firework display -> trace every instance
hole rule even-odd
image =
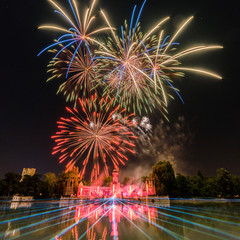
[[[67,171],[71,169],[78,160],[83,158],[81,176],[85,174],[87,164],[92,157],[93,161],[92,177],[98,176],[100,172],[99,167],[99,159],[101,158],[104,165],[105,172],[108,176],[108,160],[112,161],[115,169],[128,158],[124,155],[128,151],[133,152],[130,148],[135,146],[128,138],[145,140],[151,132],[152,127],[148,118],[143,116],[159,110],[167,120],[167,110],[169,99],[174,99],[174,95],[178,96],[183,102],[178,90],[174,86],[174,79],[183,77],[185,72],[189,71],[220,79],[222,77],[206,70],[182,65],[182,58],[198,52],[223,48],[218,45],[201,45],[188,48],[184,50],[178,50],[179,42],[176,42],[177,38],[183,30],[192,20],[192,16],[186,19],[172,36],[166,36],[162,27],[168,21],[169,17],[164,18],[144,33],[141,29],[140,19],[146,0],[143,3],[138,11],[135,4],[130,20],[130,24],[125,20],[124,24],[118,31],[113,27],[104,11],[100,9],[100,15],[107,25],[93,30],[93,24],[96,18],[93,14],[97,0],[92,1],[91,5],[84,14],[80,15],[80,8],[75,0],[68,0],[72,15],[69,14],[53,0],[48,1],[56,8],[55,12],[61,15],[70,26],[66,28],[53,25],[43,25],[38,28],[54,30],[64,33],[55,42],[41,51],[39,55],[46,51],[53,53],[53,57],[49,64],[49,80],[56,79],[60,85],[57,93],[61,93],[66,97],[66,101],[72,102],[76,108],[79,98],[80,110],[67,108],[72,115],[69,119],[62,118],[57,127],[62,130],[54,136],[57,145],[54,149],[54,153],[61,153],[60,162],[68,158]],[[130,121],[131,112],[137,116]]]
[[[91,7],[87,9],[81,22],[80,12],[78,10],[77,3],[73,0],[68,0],[70,7],[74,17],[73,20],[58,4],[51,0],[48,1],[57,9],[54,12],[59,14],[64,17],[65,21],[69,24],[70,28],[64,28],[53,25],[43,25],[38,28],[41,29],[46,29],[59,31],[65,33],[59,37],[55,43],[50,45],[41,51],[38,56],[47,50],[54,48],[56,46],[61,47],[53,58],[53,61],[66,49],[71,47],[72,45],[76,44],[77,46],[72,55],[71,60],[70,60],[65,74],[67,79],[72,64],[78,51],[81,51],[81,47],[86,48],[92,59],[92,53],[90,49],[92,44],[100,44],[100,42],[96,40],[93,36],[98,33],[110,29],[107,27],[99,28],[90,32],[89,29],[92,25],[96,17],[92,15],[95,6],[96,0],[93,0]]]
[[[127,24],[125,21],[125,31],[121,27],[122,34],[122,38],[119,38],[113,31],[113,38],[109,38],[109,39],[105,46],[101,44],[101,50],[96,51],[96,55],[101,55],[95,58],[100,59],[111,69],[107,73],[103,81],[104,85],[104,94],[111,94],[115,96],[116,101],[120,102],[122,106],[127,108],[129,112],[132,111],[139,113],[148,112],[157,106],[166,113],[166,111],[162,102],[162,98],[158,96],[158,91],[152,91],[153,82],[148,73],[149,66],[149,60],[146,56],[148,49],[152,49],[156,41],[155,36],[151,37],[144,37],[143,33],[140,30],[140,25],[136,25],[136,30],[127,29]]]
[[[79,97],[79,112],[75,107],[74,109],[66,108],[72,117],[67,118],[62,118],[57,122],[59,130],[53,138],[57,145],[54,149],[53,154],[60,153],[59,162],[68,161],[66,170],[68,171],[72,169],[76,162],[80,159],[82,159],[82,168],[80,176],[84,175],[88,163],[91,158],[93,161],[93,166],[91,178],[96,177],[100,174],[100,158],[104,166],[104,171],[106,176],[109,176],[108,167],[110,160],[113,164],[115,169],[119,169],[119,164],[124,165],[127,160],[126,153],[129,152],[134,153],[135,144],[131,141],[137,138],[129,129],[133,124],[129,117],[131,116],[124,117],[123,119],[115,118],[114,115],[123,113],[125,109],[121,110],[120,106],[115,107],[112,110],[112,101],[114,100],[107,97],[99,100],[95,96],[90,97],[92,98],[81,100]]]
[[[85,48],[81,49],[81,48],[77,51],[73,61],[69,69],[69,73],[68,78],[65,78],[65,75],[71,60],[75,51],[74,45],[72,48],[74,50],[64,49],[54,60],[50,61],[48,66],[49,68],[48,72],[52,75],[47,81],[54,79],[56,79],[62,82],[60,85],[57,93],[63,93],[64,96],[66,96],[66,101],[74,102],[76,104],[78,97],[90,95],[95,89],[94,84],[101,75],[101,74],[97,73],[98,64],[97,60],[93,60],[89,52]],[[50,51],[57,54],[59,52],[55,49]]]
[[[139,114],[151,112],[156,108],[161,109],[163,114],[167,113],[166,109],[168,102],[168,97],[170,97],[169,88],[173,89],[178,96],[183,101],[178,91],[173,85],[173,77],[181,77],[185,75],[177,70],[196,72],[206,74],[221,79],[219,75],[212,73],[208,71],[195,68],[179,67],[180,63],[178,59],[186,55],[205,50],[221,48],[223,46],[199,46],[187,49],[183,51],[173,54],[172,53],[178,44],[174,42],[176,38],[193,17],[188,18],[181,26],[172,38],[163,36],[163,30],[160,31],[159,37],[152,35],[168,18],[163,19],[155,27],[151,29],[144,35],[140,30],[140,23],[138,22],[142,8],[139,13],[134,27],[131,26],[134,18],[135,9],[134,7],[129,30],[125,21],[125,28],[121,27],[121,37],[119,37],[112,31],[113,38],[109,37],[108,43],[100,46],[101,50],[95,53],[100,56],[96,57],[106,62],[111,68],[110,72],[105,75],[104,82],[106,85],[104,91],[109,92],[119,97],[118,102],[129,110]],[[146,1],[143,2],[143,7]]]

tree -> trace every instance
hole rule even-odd
[[[63,195],[64,190],[65,186],[65,183],[68,177],[68,174],[64,171],[62,171],[62,172],[58,174],[56,186],[56,194],[60,196]]]
[[[183,175],[178,173],[176,179],[177,191],[177,195],[180,197],[188,197],[192,194],[190,194],[189,183],[187,177],[186,177]]]
[[[14,172],[10,172],[5,174],[5,180],[4,180],[6,183],[6,195],[9,197],[11,195],[18,193],[19,189],[19,185],[21,177],[22,176]]]
[[[197,172],[197,177],[198,175],[199,179],[203,181],[204,179],[202,172],[199,170]]]
[[[67,179],[72,180],[73,180],[73,187],[74,193],[77,193],[77,188],[79,183],[79,179],[78,174],[79,176],[78,168],[73,168],[72,170],[67,172],[66,175],[67,173]]]
[[[60,196],[63,195],[67,180],[68,181],[73,180],[73,190],[76,194],[79,180],[78,175],[78,171],[75,169],[72,170],[67,172],[64,171],[58,174],[56,186],[56,194]]]
[[[223,168],[221,168],[217,170],[217,181],[219,189],[219,192],[222,197],[232,197],[233,195],[233,184],[232,177],[230,173],[230,172]]]
[[[108,186],[106,187],[110,186],[110,185],[113,181],[113,177],[111,176],[107,176],[109,177],[104,177],[103,184],[103,186]]]
[[[171,163],[167,161],[159,161],[153,166],[152,171],[152,175],[155,180],[156,190],[157,195],[167,195],[172,196],[176,187],[176,181],[173,168]]]
[[[57,178],[55,173],[47,172],[49,173],[44,174],[44,180],[43,180],[46,185],[47,191],[48,191],[48,195],[51,197],[53,197],[55,190],[55,189],[57,182]]]
[[[128,184],[130,180],[130,177],[126,177],[128,176],[124,177],[122,184],[124,185],[124,186]]]
[[[190,194],[191,197],[202,197],[201,192],[201,190],[204,185],[204,178],[201,172],[199,170],[197,174],[197,175],[192,176],[188,176],[187,178]]]
[[[40,195],[42,182],[40,178],[41,178],[41,175],[39,174],[34,174],[33,176],[27,175],[25,175],[20,185],[20,193],[26,196],[33,196],[34,198],[38,198]]]
[[[201,196],[204,197],[217,197],[218,195],[218,185],[216,179],[212,177],[207,177],[209,178],[205,178],[203,187],[200,189],[201,193]]]
[[[240,197],[240,176],[233,175],[232,177],[233,187],[233,195],[237,197]]]
[[[141,178],[141,182],[144,183],[146,183],[146,181],[148,177],[149,176],[142,176]]]
[[[7,184],[6,183],[4,180],[0,179],[0,196],[5,195],[6,191]]]

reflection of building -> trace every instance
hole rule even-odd
[[[20,235],[20,230],[19,228],[15,229],[13,228],[10,221],[8,223],[8,227],[6,231],[5,230],[4,239],[16,238],[20,236],[21,234]]]
[[[35,174],[36,170],[36,168],[23,168],[21,181],[22,181],[25,175],[32,176]]]
[[[32,202],[11,202],[10,209],[25,208],[30,208],[32,206]]]

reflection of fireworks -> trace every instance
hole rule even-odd
[[[90,240],[94,240],[98,239],[96,237],[96,232],[93,226],[90,230],[89,221],[87,224],[87,239]],[[101,238],[98,240],[106,240],[107,234],[107,227],[105,227],[102,234]]]
[[[129,119],[130,116],[126,116],[120,122],[118,118],[114,120],[113,115],[118,112],[122,113],[126,110],[120,110],[120,106],[115,107],[112,111],[111,106],[113,99],[109,101],[108,97],[98,100],[95,95],[91,98],[84,100],[79,99],[80,107],[79,113],[75,108],[72,110],[68,108],[67,109],[71,114],[71,118],[62,118],[58,123],[58,128],[62,131],[55,133],[57,134],[51,138],[54,138],[57,145],[54,149],[53,154],[60,153],[61,155],[59,159],[62,163],[65,159],[69,161],[66,170],[71,170],[75,163],[81,158],[85,158],[82,163],[82,169],[80,173],[81,178],[85,173],[86,167],[91,157],[93,160],[93,168],[91,176],[91,179],[98,176],[100,172],[99,159],[101,159],[104,165],[104,170],[107,177],[108,175],[108,161],[112,161],[115,168],[119,170],[119,164],[124,164],[129,159],[125,156],[127,152],[134,153],[133,148],[136,145],[131,142],[131,139],[137,138],[128,128],[132,126],[132,122]]]
[[[58,78],[64,79],[64,82],[60,86],[58,92],[62,92],[66,96],[66,100],[72,101],[76,103],[78,98],[80,94],[88,95],[94,87],[93,83],[94,83],[99,76],[97,73],[97,69],[98,69],[96,60],[92,60],[92,59],[88,51],[84,48],[82,49],[80,48],[77,52],[69,70],[69,76],[66,80],[65,75],[71,60],[73,57],[73,52],[68,49],[63,50],[61,54],[59,54],[57,58],[50,62],[49,67],[50,67],[49,71],[52,75],[48,80],[48,81],[54,78],[60,79]],[[53,50],[52,53],[57,53],[57,50]],[[74,50],[75,52],[75,47]]]

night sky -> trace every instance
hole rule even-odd
[[[214,175],[217,168],[223,167],[236,174],[240,174],[240,138],[239,83],[239,61],[236,56],[239,48],[239,27],[237,7],[230,1],[170,1],[148,0],[145,6],[141,19],[143,30],[150,27],[165,16],[170,16],[171,20],[165,25],[168,32],[173,34],[176,25],[181,21],[189,16],[194,15],[194,19],[177,39],[183,48],[202,43],[223,45],[225,49],[206,52],[182,59],[186,66],[195,66],[207,69],[223,76],[223,80],[217,80],[201,75],[187,73],[185,78],[176,83],[185,102],[184,106],[177,97],[175,101],[171,103],[169,110],[171,120],[179,115],[183,115],[196,135],[192,148],[194,161],[190,163],[196,169],[200,169],[206,175]],[[57,158],[50,155],[54,143],[50,137],[57,131],[56,120],[65,114],[65,99],[60,95],[56,95],[58,84],[56,80],[46,84],[46,67],[51,56],[46,53],[37,58],[38,52],[51,43],[59,34],[37,29],[39,25],[47,23],[55,23],[59,25],[63,23],[57,15],[53,13],[53,7],[45,0],[1,1],[1,79],[0,155],[0,176],[9,171],[14,171],[21,173],[23,167],[35,167],[38,174],[52,171],[57,173],[64,169],[63,165],[58,165]],[[97,5],[105,10],[115,27],[120,27],[125,18],[130,19],[133,6],[137,3],[140,8],[142,1],[132,0],[113,1],[107,0],[99,0]],[[155,122],[162,117],[160,113],[153,116]],[[68,6],[67,0],[59,0],[63,5]]]

